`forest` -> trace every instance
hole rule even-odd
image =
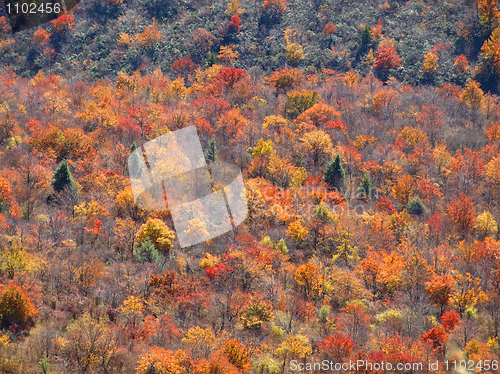
[[[99,2],[82,1],[73,11],[41,26],[10,35],[5,15],[0,21],[0,164],[0,373],[273,374],[297,372],[300,364],[309,373],[500,373],[500,98],[496,95],[500,76],[500,14],[495,0],[356,3],[281,0],[209,2],[111,0]],[[207,162],[237,164],[244,178],[248,217],[237,229],[205,242],[182,249],[169,210],[144,210],[136,204],[130,181],[128,157],[151,139],[195,125]],[[321,362],[346,363],[359,361],[392,364],[392,371],[378,368],[332,369],[320,366]],[[194,220],[185,236],[207,232],[203,222]],[[429,371],[428,362],[439,364]]]

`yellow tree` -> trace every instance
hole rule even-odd
[[[287,57],[290,63],[297,63],[301,61],[306,57],[303,51],[303,47],[301,44],[293,42],[292,39],[296,36],[296,32],[289,28],[284,31],[284,37],[286,42],[286,46],[285,48]]]
[[[435,167],[436,167],[439,173],[446,173],[450,164],[452,159],[452,155],[451,154],[448,150],[446,144],[441,143],[435,146],[433,153],[433,158],[435,163]]]
[[[485,172],[486,180],[492,184],[497,186],[500,185],[500,156],[494,158],[487,164],[485,168]]]
[[[122,325],[128,336],[129,340],[138,339],[140,335],[140,329],[141,321],[143,320],[144,304],[140,301],[139,297],[133,296],[129,296],[123,303],[123,305],[119,308],[120,316],[123,320]]]
[[[288,123],[288,122],[285,118],[280,115],[272,115],[270,116],[266,116],[262,125],[262,128],[265,129],[273,130],[277,130],[282,127],[286,127]]]
[[[332,262],[340,263],[344,265],[354,266],[358,263],[360,259],[359,254],[359,248],[352,244],[352,236],[354,235],[344,230],[339,236],[336,252],[332,258]]]
[[[470,108],[475,110],[479,109],[484,95],[483,91],[480,87],[479,83],[473,80],[469,80],[466,85],[465,89],[462,92],[460,97],[462,101],[464,101]]]
[[[287,44],[286,49],[286,55],[290,63],[297,63],[301,61],[305,58],[305,54],[303,50],[303,46],[301,44],[297,43],[290,43],[292,44]]]
[[[398,178],[397,183],[393,188],[393,195],[396,200],[404,207],[412,196],[415,185],[415,181],[411,175],[407,175],[402,177]]]
[[[240,4],[239,0],[232,0],[228,5],[225,13],[232,16],[233,15],[242,15],[244,12],[245,14],[245,9],[242,9]]]
[[[26,252],[22,243],[22,239],[18,237],[10,241],[10,245],[5,245],[3,249],[0,252],[0,274],[5,275],[10,279],[14,279],[17,274],[29,268],[30,262],[30,256]]]
[[[422,148],[424,149],[429,146],[429,142],[428,135],[423,131],[419,129],[409,126],[405,126],[401,131],[399,135],[398,134],[398,139],[403,140],[408,148],[412,149],[417,148]],[[418,118],[419,122],[420,121],[425,118],[425,114],[423,112]]]
[[[135,201],[131,187],[128,186],[118,193],[115,199],[115,201],[119,208],[121,213],[126,213],[135,221],[139,220],[145,212],[139,208]]]
[[[219,60],[220,60],[227,63],[233,64],[239,56],[239,53],[236,51],[234,51],[234,45],[230,45],[232,46],[221,46],[220,48],[219,55],[217,56]]]
[[[83,219],[91,220],[97,217],[105,217],[109,214],[105,207],[93,200],[89,203],[83,203],[78,206],[74,206],[74,220],[78,220]]]
[[[306,335],[299,334],[288,336],[286,340],[281,343],[275,351],[275,355],[283,359],[283,371],[289,359],[296,359],[305,360],[308,356],[312,354],[312,348],[309,340]]]
[[[431,73],[436,72],[439,66],[439,56],[431,51],[430,51],[425,54],[424,58],[423,67],[423,72],[426,73]]]
[[[136,234],[136,243],[141,244],[148,238],[158,251],[165,252],[172,246],[172,242],[175,236],[173,231],[160,219],[152,218],[148,218],[147,222],[141,226],[139,230]]]
[[[497,6],[497,0],[479,0],[477,4],[481,19],[481,24],[485,25],[491,28],[497,26],[499,16],[499,12]]]
[[[307,172],[305,168],[303,167],[299,167],[295,172],[292,178],[291,182],[291,186],[296,188],[300,188],[305,180],[307,179]]]
[[[272,156],[276,153],[273,146],[273,141],[271,140],[264,141],[262,137],[258,142],[257,145],[253,148],[252,155],[253,158],[259,157],[263,157],[268,158]]]
[[[269,160],[268,170],[271,177],[272,182],[277,185],[282,187],[287,188],[290,182],[298,168],[285,158],[282,158],[276,155],[272,155]]]
[[[495,67],[497,71],[500,71],[500,28],[495,28],[491,34],[489,39],[485,41],[481,49],[481,55],[485,58],[486,62],[490,63]]]
[[[318,91],[314,90],[303,90],[299,91],[297,90],[291,92],[287,94],[286,105],[286,111],[287,115],[293,119],[295,118],[321,100],[321,96]]]
[[[485,211],[477,217],[476,221],[476,225],[474,227],[480,238],[483,239],[488,236],[493,236],[493,237],[497,234],[498,230],[498,223],[493,216],[489,211]]]
[[[333,150],[332,140],[328,134],[323,131],[317,130],[319,131],[312,131],[305,134],[301,139],[304,144],[309,152],[312,156],[312,160],[314,165],[319,165],[320,161],[325,159],[332,154]]]
[[[181,350],[174,351],[165,349],[160,347],[154,347],[148,352],[140,356],[138,367],[136,369],[136,374],[147,374],[151,373],[166,374],[183,374],[187,372],[187,355],[185,351]]]
[[[109,321],[105,318],[93,318],[87,312],[69,325],[67,335],[68,341],[62,341],[63,345],[63,352],[68,359],[72,367],[83,373],[89,373],[101,370],[107,371],[112,370],[113,358],[117,356],[119,350],[112,336],[109,327]]]
[[[474,307],[480,300],[484,299],[486,295],[483,292],[480,284],[482,279],[478,278],[472,278],[472,276],[469,272],[464,275],[462,274],[457,274],[455,277],[456,282],[455,285],[455,291],[452,295],[452,298],[456,305],[457,309],[462,317],[464,313],[469,307]]]
[[[324,290],[324,279],[321,273],[321,268],[309,261],[308,263],[300,266],[297,270],[295,274],[295,279],[299,285],[303,286],[306,294],[310,297],[314,299],[319,299],[323,296]]]
[[[182,340],[182,344],[191,351],[193,358],[202,359],[210,356],[210,353],[214,347],[215,335],[209,327],[204,329],[198,326],[189,329],[186,335]]]
[[[299,220],[297,220],[289,224],[288,228],[285,234],[286,235],[291,238],[295,241],[299,243],[305,241],[307,238],[309,234],[309,230],[304,226],[302,224]]]

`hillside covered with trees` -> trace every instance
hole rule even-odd
[[[441,362],[435,373],[458,372],[447,362],[464,361],[478,373],[497,373],[500,362],[500,101],[496,93],[500,51],[499,13],[495,1],[385,2],[365,4],[353,2],[246,1],[201,2],[132,1],[82,2],[74,11],[36,29],[5,35],[0,44],[0,191],[0,373],[272,374],[296,372],[296,365],[358,361],[411,365],[394,373],[428,373],[428,362]],[[129,180],[128,155],[154,138],[195,124],[207,161],[234,163],[242,170],[249,216],[237,229],[209,241],[181,249],[169,211],[145,211],[136,205]],[[336,372],[369,373],[391,372],[366,367]],[[191,235],[207,229],[194,221]],[[315,367],[310,373],[334,372]]]
[[[400,57],[381,70],[375,69],[378,78],[385,81],[388,67],[399,81],[421,85],[449,82],[463,86],[471,76],[488,91],[498,92],[498,49],[500,34],[492,34],[498,24],[498,13],[495,0],[441,1],[378,1],[372,2],[299,0],[231,1],[213,0],[181,1],[159,0],[113,0],[97,1],[83,0],[72,12],[50,23],[11,35],[6,17],[0,24],[0,61],[22,76],[33,77],[41,68],[47,74],[60,74],[93,81],[100,78],[116,79],[118,72],[129,74],[138,70],[144,73],[151,73],[160,67],[169,78],[175,78],[179,73],[209,66],[222,59],[241,69],[260,71],[267,74],[286,65],[301,67],[311,74],[326,68],[344,72],[353,70],[364,76],[372,70],[377,53],[389,54],[383,47],[395,47]]]

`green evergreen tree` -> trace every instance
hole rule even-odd
[[[206,66],[209,67],[213,65],[217,64],[217,57],[215,53],[211,52],[207,60],[206,61]]]
[[[362,29],[361,34],[361,43],[363,47],[365,47],[369,45],[372,41],[372,36],[370,28],[367,26],[366,26]]]
[[[338,153],[335,158],[329,161],[324,170],[324,174],[323,178],[326,183],[333,189],[343,190],[345,187],[345,171],[342,164],[341,158]]]
[[[370,174],[367,172],[365,172],[361,183],[358,189],[358,193],[359,192],[358,196],[366,202],[370,197],[373,186],[373,185]]]
[[[137,149],[137,145],[135,141],[130,145],[129,150],[130,148],[130,153],[132,153]]]
[[[213,138],[209,140],[208,145],[208,149],[206,153],[205,154],[206,161],[210,163],[216,162],[218,159],[218,153],[215,138],[214,140]]]
[[[134,247],[133,253],[135,258],[139,263],[143,263],[147,262],[154,263],[161,269],[165,263],[165,259],[163,255],[159,252],[151,241],[148,236],[139,246]]]
[[[66,158],[59,163],[54,172],[52,180],[52,185],[55,191],[59,192],[63,190],[66,186],[75,187],[75,183],[73,179],[72,175],[70,171],[69,165]]]
[[[407,212],[413,215],[420,215],[427,209],[426,207],[420,199],[419,197],[416,197],[410,200],[409,200],[407,204],[406,205]]]

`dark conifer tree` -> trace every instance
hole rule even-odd
[[[216,162],[218,159],[218,153],[215,138],[214,140],[213,138],[209,140],[208,145],[208,149],[206,153],[205,154],[206,161],[210,163]]]
[[[59,192],[63,190],[67,186],[74,187],[75,185],[72,175],[70,171],[69,165],[66,158],[59,163],[54,172],[52,180],[52,185],[55,191]]]
[[[366,172],[365,172],[361,183],[359,187],[360,196],[365,202],[370,198],[371,192],[373,185],[370,174]]]
[[[329,161],[325,169],[323,178],[326,183],[333,189],[343,190],[345,186],[345,171],[343,167],[340,155],[337,154],[335,158]]]

